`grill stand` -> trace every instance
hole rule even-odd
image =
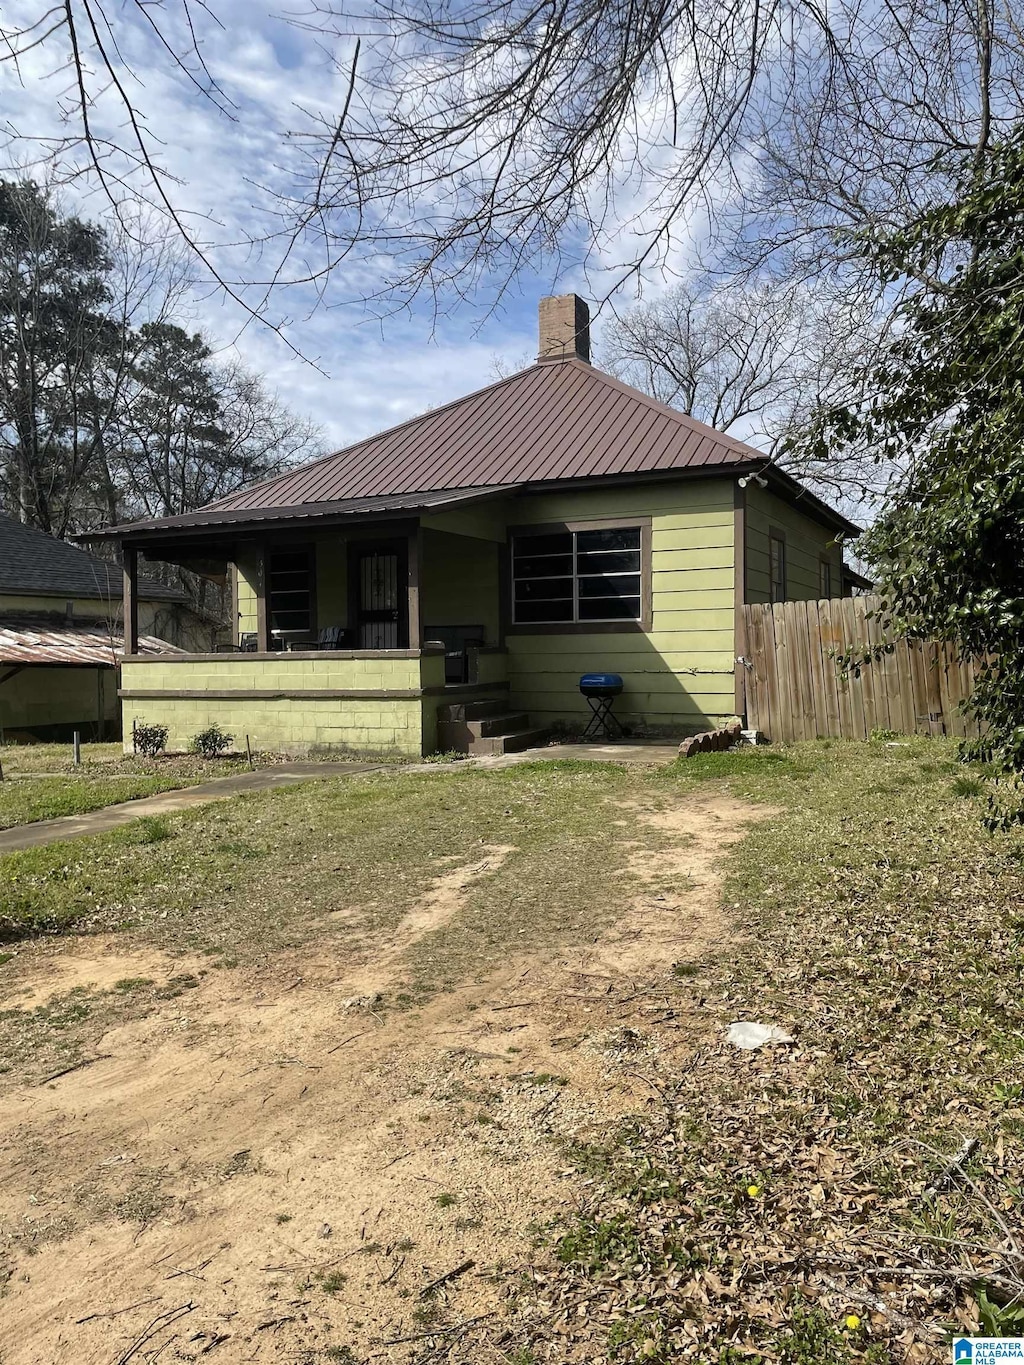
[[[623,737],[624,728],[612,711],[615,695],[600,695],[584,694],[593,714],[583,734],[583,740],[600,737],[609,739]]]

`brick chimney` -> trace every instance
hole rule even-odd
[[[553,361],[574,357],[590,363],[589,309],[584,300],[574,294],[542,298],[539,305],[539,343],[538,362]]]

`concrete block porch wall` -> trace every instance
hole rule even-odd
[[[237,655],[220,654],[122,660],[121,699],[125,749],[130,752],[133,723],[167,725],[169,751],[184,751],[195,734],[214,724],[232,735],[240,748],[247,734],[254,748],[300,754],[319,746],[346,752],[419,757],[436,747],[436,709],[444,687],[444,654],[428,650],[394,650],[386,651],[332,651]]]

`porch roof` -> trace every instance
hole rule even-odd
[[[84,539],[147,537],[151,535],[157,538],[183,531],[218,531],[253,524],[268,530],[276,522],[291,524],[297,521],[326,521],[360,517],[388,519],[397,516],[437,510],[458,504],[464,504],[515,491],[517,485],[496,485],[474,488],[332,500],[297,504],[292,506],[246,507],[227,507],[220,503],[179,516],[120,524],[89,533]]]

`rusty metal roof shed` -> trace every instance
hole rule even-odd
[[[115,667],[123,650],[123,640],[105,629],[102,622],[55,624],[52,618],[18,619],[0,617],[0,666],[48,665],[66,667]],[[154,636],[142,636],[139,640],[139,652],[149,654],[172,654],[182,652],[174,646]]]

